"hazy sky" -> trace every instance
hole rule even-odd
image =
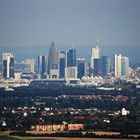
[[[0,0],[0,47],[7,46],[18,46],[31,45],[50,44],[51,41],[53,41],[57,44],[73,44],[73,42],[76,44],[95,44],[96,36],[99,35],[102,44],[117,45],[119,44],[124,45],[140,45],[140,0]]]

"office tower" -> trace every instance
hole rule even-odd
[[[67,53],[67,67],[75,67],[76,65],[76,49],[70,49]]]
[[[76,59],[76,51],[73,47],[73,49],[70,49],[67,53],[67,67],[65,67],[65,78],[77,78],[77,74]]]
[[[65,67],[65,78],[71,78],[76,79],[77,77],[77,67]]]
[[[121,58],[122,58],[121,54],[117,56],[115,53],[115,76],[121,76]]]
[[[94,76],[102,76],[102,59],[99,59],[95,58],[94,61]]]
[[[129,58],[127,57],[122,57],[121,68],[121,75],[123,76],[127,76],[128,75],[129,63]]]
[[[115,76],[127,76],[128,74],[129,62],[129,58],[128,57],[124,57],[120,54],[121,55],[116,55],[115,53]]]
[[[66,52],[64,51],[60,51],[59,56],[59,78],[64,78],[65,77],[65,73],[66,61]]]
[[[83,78],[82,77],[87,75],[87,69],[88,65],[86,60],[84,59],[77,59],[77,69],[78,73],[77,77],[79,78]]]
[[[111,66],[110,57],[106,56],[102,56],[102,75],[105,76],[109,75],[111,70]]]
[[[14,78],[15,71],[14,62],[14,57],[13,53],[3,53],[3,59],[2,68],[3,78]]]
[[[59,72],[59,68],[58,70],[59,66],[58,68],[59,64],[59,58],[58,60],[59,56],[58,58],[59,55],[55,47],[55,45],[53,41],[52,43],[49,50],[48,59],[48,74],[50,74],[50,71],[54,69],[56,70],[56,68]]]
[[[92,48],[91,52],[90,65],[90,66],[93,71],[94,67],[94,59],[99,59],[100,57],[100,50],[99,46],[100,44],[98,39],[97,38],[96,48]]]
[[[26,59],[25,63],[26,65],[26,72],[29,73],[34,73],[35,71],[35,60],[33,59]]]
[[[46,78],[47,74],[47,57],[42,55],[41,55],[39,56],[38,57],[38,73],[41,77],[42,78]]]

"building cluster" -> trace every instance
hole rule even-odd
[[[48,125],[50,124],[46,125],[37,125],[34,127],[31,127],[34,129],[35,128],[36,131],[64,131],[79,130],[83,130],[84,129],[84,125],[82,124],[71,124],[66,123],[62,124],[52,124]]]
[[[50,47],[48,57],[44,55],[42,55],[38,56],[38,79],[51,79],[68,78],[77,78],[77,67],[76,50],[74,48],[69,50],[68,52],[62,51],[58,52],[55,47],[55,45],[53,42]]]
[[[110,57],[108,56],[102,56],[100,55],[99,40],[97,40],[96,48],[92,48],[91,53],[90,62],[89,60],[77,58],[76,51],[73,46],[73,48],[66,52],[67,51],[62,51],[58,52],[53,41],[52,44],[51,44],[48,55],[42,55],[38,56],[37,69],[38,78],[42,79],[63,78],[81,78],[84,76],[106,76],[110,74],[111,72],[111,64]],[[3,78],[7,79],[8,78],[14,78],[15,76],[15,62],[13,53],[3,53],[2,62],[2,74]],[[128,57],[125,57],[121,55],[122,54],[118,55],[115,54],[115,65],[114,70],[115,76],[123,76],[128,75],[129,61]],[[35,73],[35,60],[33,59],[26,59],[25,63],[24,61],[23,63],[27,65],[26,66],[25,72]]]
[[[21,62],[20,68],[16,66],[15,62],[15,58],[13,53],[3,53],[2,60],[2,71],[1,80],[15,79],[22,83],[21,79],[38,80],[50,79],[55,80],[65,79],[66,80],[77,80],[78,79],[82,81],[81,85],[87,84],[86,83],[95,85],[99,83],[104,83],[106,82],[104,78],[105,77],[110,77],[110,83],[112,77],[118,77],[116,78],[126,77],[130,76],[129,58],[120,54],[119,55],[115,54],[114,68],[112,69],[110,57],[108,56],[101,56],[100,49],[100,44],[99,40],[97,40],[96,47],[91,49],[91,55],[89,60],[82,58],[77,58],[76,50],[74,47],[71,49],[67,51],[58,51],[55,46],[54,42],[52,42],[51,46],[50,46],[48,54],[44,55],[39,55],[37,60],[37,64],[34,59],[25,59],[27,60]],[[113,82],[115,81],[114,79]]]

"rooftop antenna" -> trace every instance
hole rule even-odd
[[[96,46],[98,48],[100,44],[99,37],[97,34]]]

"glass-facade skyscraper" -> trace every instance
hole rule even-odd
[[[100,75],[101,77],[102,73],[102,59],[94,59],[94,76],[99,76]]]
[[[124,76],[128,75],[129,61],[128,57],[122,57],[122,58],[121,62],[122,60],[121,64],[121,75]]]
[[[94,67],[95,65],[94,70],[94,76],[107,76],[110,72],[111,64],[110,59],[111,58],[107,56],[103,56],[99,59],[94,59]]]
[[[41,55],[39,56],[38,57],[38,74],[42,75],[40,76],[43,77],[47,75],[47,60],[46,56]]]
[[[75,67],[76,65],[76,49],[70,49],[67,53],[67,67]]]
[[[77,76],[78,78],[82,78],[82,77],[87,75],[87,61],[84,59],[78,59],[77,62],[77,73],[78,71]]]
[[[122,56],[120,53],[120,55],[116,55],[115,53],[115,76],[127,76],[128,75],[129,63],[129,58],[127,57]]]
[[[59,78],[64,78],[65,77],[65,73],[66,61],[66,52],[65,51],[61,51],[59,54]]]
[[[111,64],[110,57],[106,56],[102,56],[102,74],[103,76],[107,76],[110,72],[111,68]]]

